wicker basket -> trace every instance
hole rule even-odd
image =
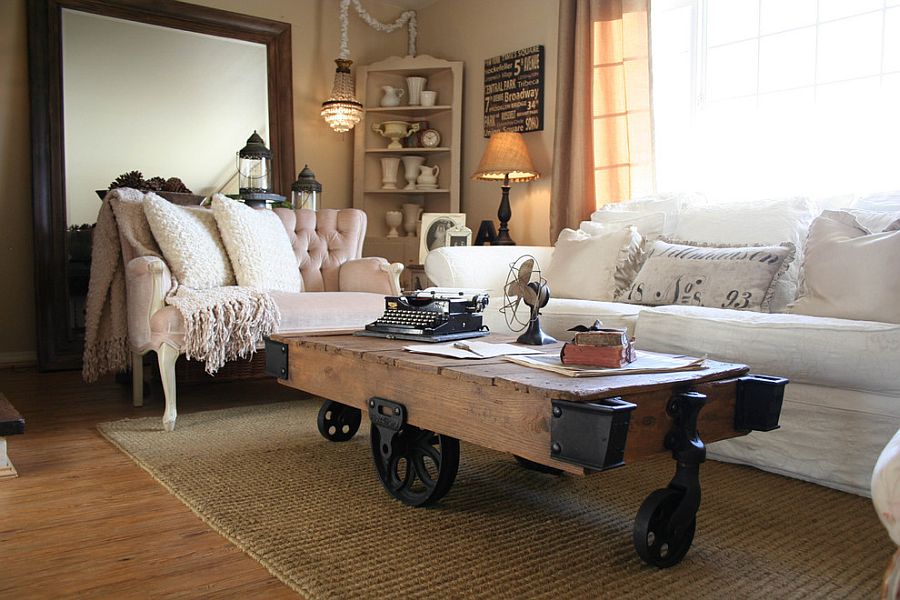
[[[176,380],[178,384],[187,383],[203,383],[252,379],[258,379],[268,377],[265,373],[266,354],[264,349],[259,349],[250,359],[240,359],[228,362],[212,376],[205,372],[204,363],[199,361],[187,360],[184,356],[180,356],[176,364]]]

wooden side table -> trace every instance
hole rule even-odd
[[[0,480],[10,478],[17,477],[17,472],[8,458],[6,437],[13,435],[23,434],[25,423],[24,419],[18,412],[4,395],[0,393]]]

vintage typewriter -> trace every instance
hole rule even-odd
[[[489,335],[489,330],[482,322],[482,313],[488,302],[488,294],[483,290],[456,288],[428,288],[398,296],[385,296],[386,309],[383,316],[371,324],[366,325],[365,330],[355,333],[360,335],[433,342],[441,342]]]

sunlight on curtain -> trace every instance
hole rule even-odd
[[[898,140],[900,129],[900,0],[655,0],[651,16],[657,182],[659,191],[695,190],[719,197],[755,197],[800,194],[824,196],[847,192],[900,188]]]
[[[652,146],[652,123],[650,107],[650,84],[647,1],[626,1],[620,2],[601,2],[601,17],[594,22],[592,33],[592,59],[593,71],[592,94],[593,148],[595,175],[596,205],[601,205],[647,194],[653,191]]]

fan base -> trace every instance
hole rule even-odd
[[[541,328],[539,317],[538,317],[530,321],[529,325],[526,331],[517,338],[517,342],[528,345],[544,345],[556,343],[556,339],[544,333]]]

